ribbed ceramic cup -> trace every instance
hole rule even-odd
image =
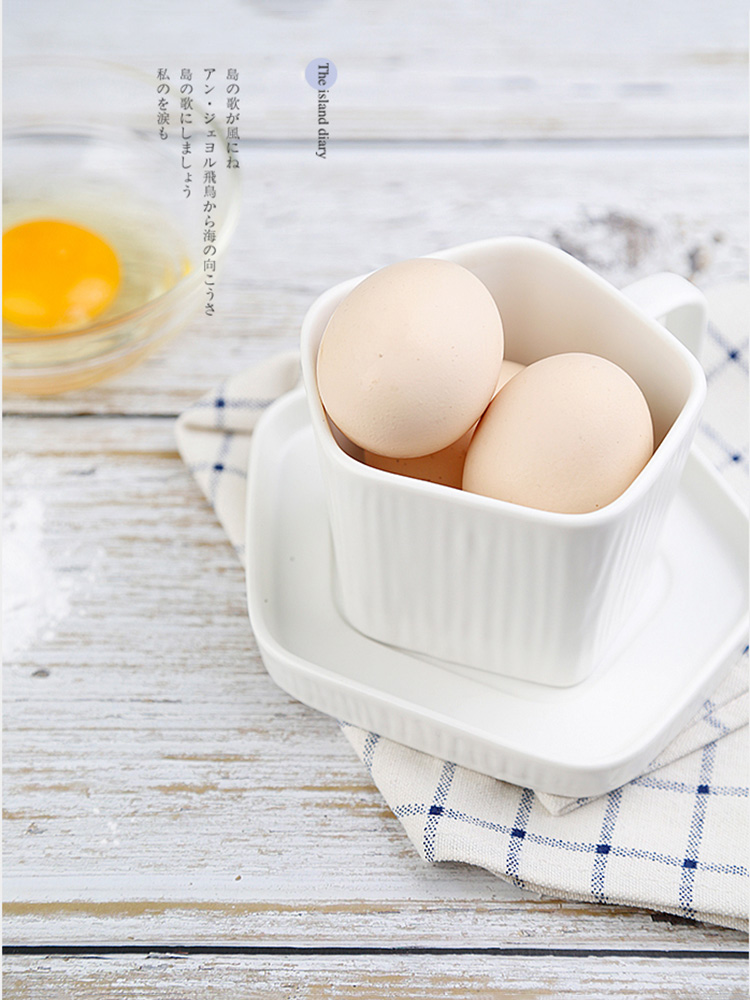
[[[669,503],[675,494],[705,397],[705,377],[697,358],[652,315],[663,316],[696,351],[706,325],[705,300],[691,284],[675,275],[658,275],[632,286],[633,301],[571,256],[542,242],[525,238],[497,238],[430,255],[456,261],[475,273],[492,292],[503,320],[506,357],[527,365],[548,355],[571,351],[598,354],[626,369],[643,391],[653,415],[656,448],[653,456],[631,486],[611,504],[590,513],[564,514],[537,510],[374,469],[362,464],[356,449],[332,429],[321,403],[315,378],[319,341],[335,307],[364,276],[342,283],[323,294],[306,314],[301,335],[303,377],[324,481],[334,550],[339,609],[350,624],[371,638],[415,652],[486,671],[557,686],[573,685],[591,674],[644,591]]]

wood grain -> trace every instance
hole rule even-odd
[[[262,666],[246,617],[243,574],[214,517],[173,448],[172,421],[158,418],[15,418],[6,418],[5,439],[14,449],[6,461],[6,559],[23,558],[35,567],[32,587],[20,563],[8,562],[15,644],[5,662],[5,944],[219,944],[414,945],[606,947],[614,940],[632,950],[657,948],[731,950],[742,947],[743,935],[625,908],[569,904],[528,894],[476,868],[424,865],[331,719],[298,704],[273,685]]]
[[[747,986],[742,934],[643,911],[542,899],[470,866],[423,864],[332,720],[291,700],[266,676],[247,620],[242,573],[213,515],[174,450],[172,417],[230,373],[296,343],[303,312],[326,286],[398,259],[489,236],[519,234],[545,239],[575,254],[619,287],[657,270],[675,270],[705,289],[747,275],[747,5],[730,0],[707,12],[702,0],[634,0],[615,14],[596,0],[537,0],[521,5],[502,0],[359,4],[351,0],[216,0],[209,6],[166,0],[110,5],[78,0],[62,14],[53,0],[4,10],[5,53],[38,58],[53,52],[104,58],[143,67],[238,67],[242,86],[243,215],[217,290],[217,316],[196,319],[174,343],[132,371],[90,390],[44,399],[6,396],[5,446],[5,670],[5,944],[31,948],[57,946],[68,953],[7,955],[3,986],[13,998],[168,996],[257,997],[745,997]],[[325,162],[314,157],[315,94],[302,79],[305,63],[322,54],[336,61],[340,78],[331,92],[331,145]],[[219,946],[261,948],[260,954],[217,954]],[[201,954],[164,952],[193,945]]]
[[[536,1000],[540,998],[652,998],[662,1000],[742,1000],[747,996],[746,962],[719,958],[602,957],[485,955],[297,955],[233,956],[146,954],[129,956],[114,955],[79,958],[6,956],[3,986],[12,1000],[44,1000],[68,996],[83,1000],[119,1000],[136,996],[141,1000],[168,995],[238,1000],[244,997],[304,1000],[356,997],[360,1000],[381,1000],[390,996],[410,1000],[463,1000],[470,997],[502,997],[508,1000]]]
[[[249,148],[244,163],[245,207],[217,292],[217,314],[211,319],[201,316],[177,340],[138,368],[91,389],[44,399],[5,395],[6,413],[73,414],[97,413],[175,414],[230,374],[276,351],[296,346],[302,318],[312,301],[330,285],[391,262],[489,236],[524,235],[547,240],[574,254],[619,287],[652,273],[669,269],[692,279],[703,289],[747,274],[747,151],[745,143],[654,143],[638,145],[540,143],[508,146],[444,145],[373,145],[343,147],[323,166],[306,147],[265,145]]]
[[[617,13],[595,0],[538,0],[520,5],[509,0],[452,0],[438,5],[422,0],[403,5],[394,0],[362,5],[353,0],[217,0],[210,7],[189,9],[181,0],[160,0],[158,5],[136,2],[113,6],[104,25],[97,0],[76,0],[74,16],[61,18],[54,0],[39,0],[34,5],[10,4],[5,16],[6,51],[16,54],[62,53],[109,59],[155,73],[156,68],[237,67],[242,81],[242,133],[245,138],[293,138],[311,140],[316,129],[316,96],[303,79],[306,63],[321,56],[335,60],[340,77],[329,93],[332,142],[348,139],[507,139],[535,137],[660,137],[745,135],[747,130],[746,92],[747,10],[739,0],[726,0],[709,11],[701,0],[656,3],[634,0]]]

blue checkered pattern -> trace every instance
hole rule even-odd
[[[252,432],[262,413],[276,398],[295,387],[300,378],[298,354],[288,353],[276,357],[224,382],[185,410],[177,421],[176,438],[181,455],[217,514],[240,560],[244,561],[244,518],[247,466]]]
[[[747,899],[747,733],[746,726],[666,766],[658,779],[636,780],[563,815],[552,816],[531,789],[518,788],[381,739],[370,754],[371,775],[421,855],[428,861],[461,861],[485,867],[521,887],[552,896],[647,907],[737,928],[745,927]],[[357,752],[363,757],[363,741],[373,737],[343,722],[344,731]],[[736,775],[738,784],[712,783],[717,774]]]
[[[743,499],[748,500],[748,383],[747,324],[750,307],[750,293],[746,285],[722,286],[707,293],[710,320],[702,360],[708,383],[708,393],[695,443],[724,476],[732,487]]]
[[[556,897],[642,906],[734,927],[747,926],[748,771],[747,766],[747,650],[743,651],[727,679],[673,743],[634,782],[595,799],[569,799],[517,787],[418,752],[342,722],[342,729],[420,854],[428,861],[460,861],[483,867],[520,886]],[[231,379],[188,409],[180,418],[176,430],[179,450],[216,512],[241,559],[244,549],[245,474],[253,426],[268,403],[298,383],[298,363],[295,355],[283,355]],[[742,497],[747,497],[748,481],[746,314],[749,297],[747,287],[729,286],[708,294],[712,318],[703,359],[710,389],[696,443]]]

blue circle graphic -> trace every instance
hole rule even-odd
[[[310,86],[317,90],[326,90],[333,86],[337,78],[337,69],[332,60],[324,58],[319,58],[311,61],[307,66],[305,70],[305,76],[306,80]]]

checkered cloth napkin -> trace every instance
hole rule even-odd
[[[522,887],[556,897],[646,907],[730,927],[745,928],[747,916],[748,679],[745,649],[723,682],[676,739],[633,782],[597,798],[573,799],[550,795],[496,780],[342,723],[342,729],[422,857],[429,861],[459,861],[481,866]],[[298,355],[285,353],[234,376],[187,409],[178,419],[176,433],[179,451],[216,512],[241,560],[244,556],[245,479],[253,428],[264,408],[299,382]],[[708,294],[712,320],[703,361],[708,375],[709,393],[697,443],[740,493],[747,491],[747,365],[744,320],[750,300],[749,288],[732,284]]]

